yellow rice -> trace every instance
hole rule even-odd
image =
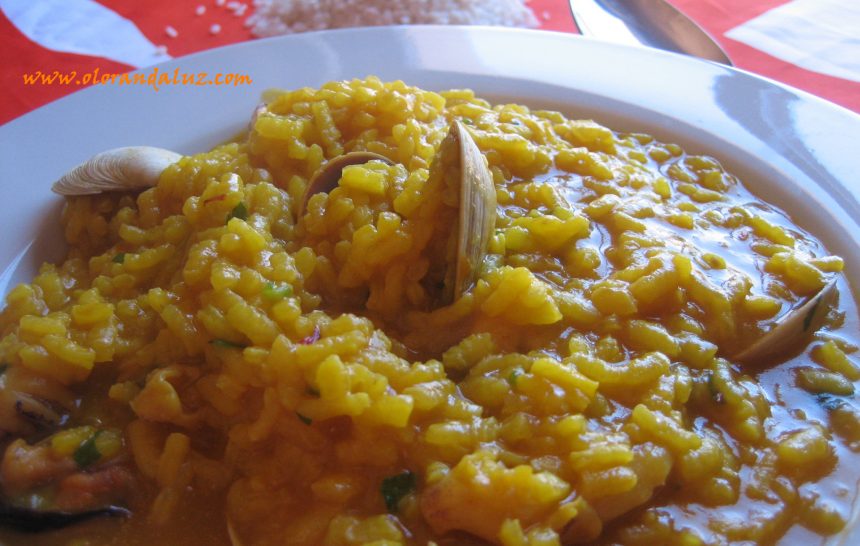
[[[840,314],[831,315],[829,337],[819,337],[783,370],[779,395],[752,370],[725,359],[767,329],[774,319],[821,287],[843,265],[777,210],[755,199],[712,157],[685,154],[679,146],[518,105],[491,105],[465,89],[437,93],[372,78],[269,94],[267,108],[239,140],[182,160],[165,171],[157,187],[138,194],[71,198],[62,217],[70,255],[61,265],[44,265],[32,283],[13,288],[2,315],[0,348],[8,383],[41,381],[42,397],[96,399],[86,420],[116,414],[142,488],[127,543],[150,544],[165,528],[192,545],[196,531],[181,515],[190,506],[205,506],[225,543],[224,512],[244,544],[358,545],[493,543],[506,546],[544,546],[600,540],[628,544],[719,544],[738,541],[771,543],[798,524],[825,536],[843,528],[852,496],[811,495],[805,487],[845,467],[860,439],[859,414],[848,398],[859,378],[855,332],[840,331]],[[453,119],[465,122],[493,173],[499,205],[496,230],[477,285],[451,306],[439,307],[435,283],[457,202],[432,160]],[[370,150],[393,160],[347,167],[337,190],[311,197],[303,218],[294,217],[310,177],[329,159],[355,150]],[[389,507],[381,490],[395,476],[411,476],[414,481]],[[811,393],[841,401],[823,413]],[[803,399],[814,409],[797,413],[786,403]],[[94,545],[109,541],[96,527]]]

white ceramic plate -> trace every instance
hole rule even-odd
[[[0,200],[6,207],[0,221],[0,294],[5,294],[15,283],[31,279],[41,261],[61,259],[63,247],[58,218],[63,201],[48,190],[53,180],[96,152],[117,146],[147,144],[189,153],[205,150],[238,132],[246,123],[263,90],[272,87],[318,86],[330,80],[376,75],[384,80],[397,79],[432,90],[468,86],[487,99],[514,101],[536,107],[556,109],[575,117],[591,117],[615,129],[649,133],[682,144],[688,151],[712,155],[743,180],[754,193],[786,210],[798,224],[820,237],[831,251],[844,257],[854,296],[860,296],[860,168],[860,116],[803,92],[727,67],[665,52],[608,44],[567,34],[479,27],[378,27],[313,33],[249,42],[196,54],[159,65],[161,71],[247,73],[254,84],[234,87],[161,86],[158,91],[146,86],[97,86],[78,92],[0,127]],[[860,543],[860,531],[856,530],[843,543]]]

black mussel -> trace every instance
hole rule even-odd
[[[108,506],[91,510],[77,512],[45,511],[6,505],[0,505],[0,526],[10,527],[19,531],[32,533],[58,529],[98,517],[127,517],[132,514],[128,509],[118,506]]]

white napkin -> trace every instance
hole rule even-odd
[[[106,7],[92,0],[0,0],[0,8],[14,25],[29,39],[48,49],[57,51],[104,57],[135,67],[148,66],[172,58],[146,38],[134,23]]]
[[[757,17],[726,32],[727,37],[744,43],[780,59],[812,71],[849,80],[860,82],[860,0],[794,0],[766,12]]]

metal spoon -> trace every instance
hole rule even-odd
[[[664,0],[569,0],[573,17],[582,34],[613,42],[631,45],[643,45],[698,57],[731,66],[732,62],[716,41],[694,22],[670,4]]]

